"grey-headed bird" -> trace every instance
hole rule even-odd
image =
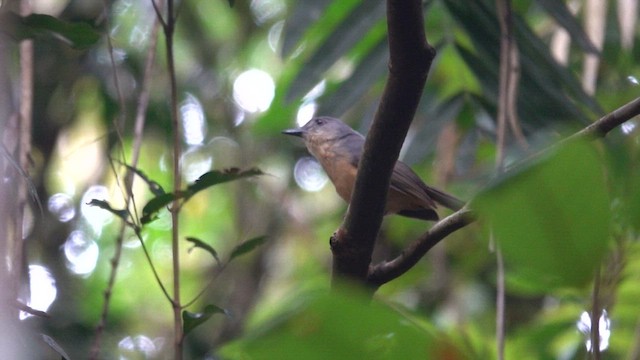
[[[360,134],[338,119],[329,117],[317,117],[312,119],[300,128],[285,130],[284,134],[301,137],[310,153],[317,159],[327,174],[342,199],[349,203],[353,191],[359,162],[363,149],[365,138]],[[412,218],[436,221],[439,217],[435,210],[437,203],[453,210],[458,210],[464,206],[464,202],[452,196],[425,184],[411,168],[401,161],[397,161],[392,174],[387,199],[385,214],[396,214]]]

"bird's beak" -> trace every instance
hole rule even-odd
[[[282,134],[290,135],[299,137],[303,137],[304,131],[298,128],[294,129],[289,129],[282,131]]]

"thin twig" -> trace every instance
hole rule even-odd
[[[527,144],[520,128],[517,113],[517,95],[519,76],[519,57],[513,29],[511,0],[496,0],[496,6],[497,16],[500,28],[500,58],[499,81],[499,96],[497,112],[497,137],[496,172],[500,175],[504,170],[506,149],[507,129],[508,123],[515,137],[526,150]],[[503,259],[500,246],[496,243],[495,249],[496,253],[497,280],[496,299],[496,343],[498,360],[504,360],[505,332],[505,272]],[[495,244],[496,240],[492,235],[491,242]]]
[[[177,90],[175,66],[174,61],[173,43],[176,17],[174,10],[174,0],[168,0],[167,5],[167,19],[164,28],[167,59],[167,66],[170,79],[171,119],[173,131],[173,177],[174,183],[173,190],[174,194],[179,193],[181,186],[181,174],[180,163],[182,151],[181,146],[181,132],[177,108]],[[183,342],[180,289],[179,216],[179,199],[176,198],[173,202],[170,210],[172,222],[172,251],[173,283],[174,289],[172,302],[174,315],[174,358],[178,360],[182,359],[182,346]]]
[[[142,141],[145,116],[148,105],[149,93],[152,72],[155,59],[157,36],[160,22],[156,20],[153,26],[145,67],[144,77],[142,83],[142,89],[140,94],[136,116],[133,150],[131,166],[136,168],[139,157]],[[122,253],[122,248],[126,227],[132,225],[136,226],[128,221],[123,221],[118,233],[114,254],[111,260],[111,270],[108,282],[104,292],[104,301],[100,320],[96,328],[96,332],[90,355],[90,359],[98,359],[100,351],[102,335],[105,327],[109,312],[111,295],[115,284],[117,271]],[[125,177],[124,187],[125,189],[125,208],[129,213],[129,217],[135,222],[138,218],[136,207],[132,189],[133,183],[133,173],[128,173]],[[145,256],[156,278],[156,280],[168,299],[171,299],[158,276],[142,239],[138,231],[136,233],[142,245]],[[119,181],[118,173],[113,167],[112,161],[110,161],[114,174],[116,174],[116,180]],[[113,69],[115,73],[115,64],[112,54],[111,59]],[[129,204],[133,204],[133,214],[129,209]],[[124,106],[123,100],[121,100],[121,107]],[[119,85],[116,82],[116,88],[119,89]],[[121,91],[117,90],[120,97]],[[109,51],[112,53],[111,46]],[[117,82],[117,75],[115,79]]]

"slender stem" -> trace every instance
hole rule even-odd
[[[159,20],[156,19],[153,28],[146,61],[141,93],[140,93],[136,117],[134,135],[134,142],[132,152],[131,166],[136,167],[138,162],[142,141],[146,110],[148,106],[150,84],[153,65],[155,62],[156,46],[159,28]],[[101,345],[101,339],[106,323],[109,311],[110,301],[115,283],[118,267],[122,252],[122,247],[125,229],[134,224],[128,223],[123,221],[116,240],[116,245],[113,256],[111,260],[112,266],[107,285],[104,292],[104,300],[101,317],[96,329],[96,333],[90,355],[90,359],[98,359]],[[133,204],[133,220],[138,218],[132,189],[133,181],[133,172],[129,172],[125,178],[125,198],[126,208],[129,209],[129,204]],[[150,265],[158,283],[168,299],[171,299],[159,278],[140,235],[138,231],[136,233],[140,240],[146,257]],[[115,63],[112,62],[113,69],[115,72]]]
[[[180,168],[181,150],[181,131],[178,117],[177,90],[173,48],[173,44],[175,25],[174,4],[174,0],[168,0],[167,5],[167,15],[166,24],[164,27],[167,56],[167,65],[170,78],[171,116],[173,131],[173,171],[174,185],[173,190],[175,194],[179,193],[181,186],[181,172]],[[173,282],[174,290],[172,303],[174,314],[174,358],[177,360],[182,359],[182,344],[183,340],[181,310],[180,285],[179,232],[179,200],[175,199],[170,209],[172,222],[172,250]]]
[[[34,49],[32,40],[24,40],[19,44],[20,58],[20,81],[21,85],[20,104],[20,110],[18,126],[19,132],[18,136],[19,140],[17,146],[17,157],[18,165],[25,177],[25,181],[18,181],[17,206],[15,216],[13,252],[11,255],[12,266],[11,273],[13,285],[12,290],[16,296],[20,280],[22,276],[21,272],[25,266],[24,262],[24,245],[25,235],[23,232],[23,223],[25,211],[27,203],[27,189],[29,182],[29,176],[31,144],[31,139],[33,104],[33,89]],[[32,11],[30,1],[23,0],[20,4],[20,11],[23,16],[29,15]]]

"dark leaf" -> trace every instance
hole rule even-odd
[[[336,61],[342,57],[358,43],[364,38],[367,33],[379,20],[383,19],[385,12],[385,2],[380,0],[371,0],[362,3],[350,12],[347,16],[324,41],[322,44],[305,63],[289,88],[285,97],[285,101],[290,102],[301,97],[309,91],[315,85],[322,80],[324,74]]]
[[[338,88],[333,92],[323,97],[318,113],[340,117],[355,103],[365,95],[373,86],[377,82],[384,76],[388,67],[388,56],[389,52],[387,39],[383,38],[365,56],[349,78],[341,82]]]
[[[283,30],[283,37],[282,56],[285,57],[295,50],[296,46],[307,31],[309,27],[313,25],[322,15],[327,7],[333,1],[329,0],[300,0],[295,2],[295,6],[290,17],[288,17]]]
[[[100,37],[100,33],[88,24],[81,22],[68,22],[62,21],[52,16],[40,14],[33,14],[23,17],[11,12],[4,12],[0,17],[0,30],[7,33],[17,40],[31,39],[43,35],[51,35],[65,42],[70,46],[79,49],[86,49],[96,43]]]
[[[571,36],[580,46],[586,52],[598,54],[599,52],[574,16],[569,10],[565,2],[564,1],[550,0],[536,0],[538,4],[542,6],[558,23],[560,26],[564,27]]]
[[[142,216],[140,220],[142,224],[146,224],[156,219],[156,213],[169,204],[174,201],[174,193],[165,193],[155,197],[148,202],[144,207],[142,211]],[[178,196],[179,199],[181,196]]]
[[[166,193],[160,184],[159,184],[155,181],[150,179],[145,173],[138,169],[132,166],[127,164],[123,164],[126,168],[133,172],[144,181],[148,184],[149,189],[154,195],[158,196]]]
[[[54,339],[47,335],[43,334],[41,334],[41,336],[44,342],[48,345],[56,352],[61,356],[63,360],[67,360],[71,358],[67,355],[67,354],[62,348]]]
[[[247,177],[255,176],[264,174],[258,169],[254,168],[242,171],[238,168],[228,168],[230,169],[218,170],[214,170],[206,173],[201,176],[192,184],[188,185],[186,198],[190,198],[198,192],[206,189],[212,186],[223,183],[236,180]]]
[[[236,343],[225,345],[220,354],[222,358],[271,359],[303,359],[307,360],[336,359],[465,359],[484,358],[480,356],[471,356],[462,344],[456,345],[450,335],[441,334],[431,328],[426,321],[409,318],[408,312],[400,312],[378,301],[373,301],[354,292],[342,293],[332,291],[298,295],[296,306],[283,306],[284,313],[278,314],[275,321],[265,321],[266,325],[251,332]]]
[[[188,250],[190,251],[195,248],[200,248],[210,253],[218,263],[220,263],[216,250],[210,245],[197,238],[191,237],[186,237],[186,240],[192,243],[193,243],[193,247]]]
[[[246,241],[235,247],[230,256],[230,260],[247,253],[266,242],[268,236],[259,236]]]
[[[116,209],[112,208],[110,204],[106,201],[102,200],[93,199],[86,205],[95,206],[101,208],[110,212],[122,219],[126,221],[127,221],[128,215],[128,214],[127,210],[123,209]]]
[[[235,1],[233,0],[228,0],[229,5],[232,9],[233,8]]]
[[[195,328],[200,325],[207,321],[212,316],[217,313],[226,315],[228,313],[226,310],[219,307],[215,305],[210,304],[205,307],[202,312],[197,313],[193,313],[185,310],[182,312],[183,324],[183,331],[184,335],[186,335]]]

